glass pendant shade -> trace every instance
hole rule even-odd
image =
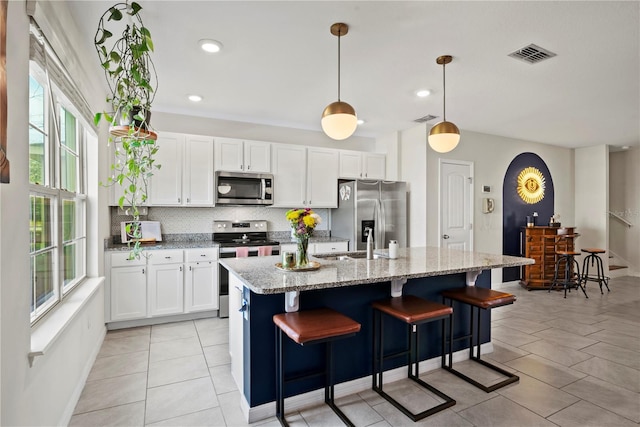
[[[323,130],[326,135],[335,140],[343,140],[351,136],[355,131],[357,127],[357,117],[354,108],[346,102],[337,101],[328,105],[324,110],[322,115],[321,124]]]
[[[460,138],[459,130],[453,122],[443,121],[434,125],[429,132],[428,141],[431,148],[435,151],[441,153],[445,153],[453,150],[458,145]]]

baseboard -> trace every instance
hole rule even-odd
[[[310,392],[290,397],[285,399],[285,408],[287,412],[294,411],[317,405],[324,403],[324,389],[319,389]],[[253,407],[250,407],[243,393],[241,396],[241,408],[245,418],[248,423],[254,423],[275,416],[275,403],[272,402]],[[372,375],[335,385],[335,391],[336,399],[342,396],[346,396],[371,389],[372,381]],[[398,381],[407,377],[407,367],[405,366],[384,372],[385,383]],[[441,356],[420,362],[419,369],[421,373],[425,373],[437,369],[441,368]],[[453,353],[453,362],[459,362],[469,359],[469,348]],[[487,354],[493,352],[493,344],[490,342],[481,345],[481,354]]]
[[[86,362],[81,375],[81,380],[77,383],[75,388],[62,415],[61,422],[57,425],[62,426],[68,426],[76,406],[78,402],[87,380],[90,373],[96,360],[107,332],[106,327],[102,328],[101,336],[87,361]]]
[[[175,322],[200,319],[205,318],[218,317],[218,310],[208,310],[210,311],[205,311],[164,316],[122,321],[112,321],[107,324],[107,330],[113,330],[136,327]]]

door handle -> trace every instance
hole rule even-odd
[[[445,234],[441,237],[443,237],[443,239],[448,239],[451,237],[449,235]]]

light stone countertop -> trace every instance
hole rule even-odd
[[[398,249],[398,259],[389,259],[383,258],[371,260],[362,259],[332,260],[310,256],[310,260],[321,263],[319,270],[300,272],[279,270],[275,265],[281,262],[280,256],[241,258],[227,258],[219,260],[220,264],[236,276],[252,291],[258,294],[274,294],[295,291],[300,291],[369,284],[389,281],[393,279],[408,279],[485,270],[496,268],[511,267],[534,264],[533,259],[501,255],[453,250],[434,247]],[[375,253],[386,254],[388,250],[376,250]]]

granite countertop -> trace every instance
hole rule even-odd
[[[389,259],[383,258],[371,260],[361,259],[333,260],[311,256],[310,260],[321,263],[319,270],[303,272],[283,271],[274,266],[282,260],[279,256],[244,258],[226,258],[219,261],[221,265],[225,267],[236,276],[252,291],[259,294],[274,294],[292,291],[300,291],[385,282],[394,279],[427,277],[507,267],[535,264],[533,259],[502,255],[452,250],[434,247],[398,249],[398,259]],[[386,254],[389,250],[376,250],[375,253]]]
[[[141,248],[145,250],[181,249],[204,248],[219,248],[218,244],[210,240],[206,241],[163,241],[152,244],[141,244]],[[117,243],[107,243],[105,246],[105,252],[114,251],[130,251],[131,249],[127,244]]]

